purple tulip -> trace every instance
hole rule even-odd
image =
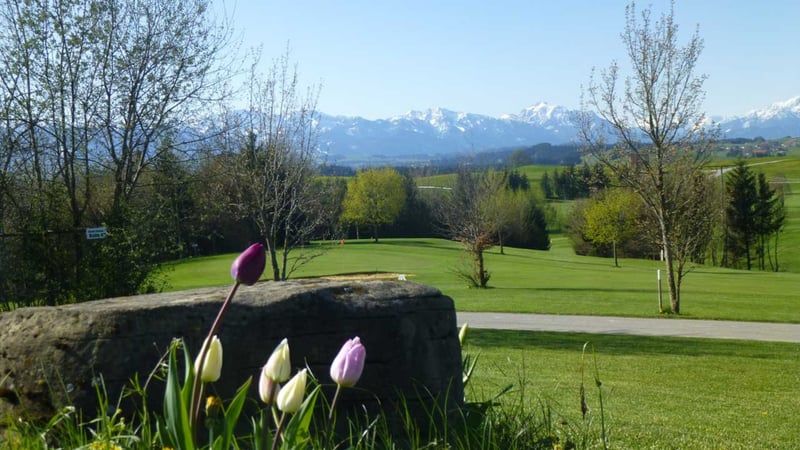
[[[236,258],[231,267],[231,276],[237,281],[246,285],[253,285],[259,280],[264,270],[266,263],[266,255],[264,246],[258,242],[249,247]]]
[[[366,352],[365,347],[361,344],[359,336],[345,342],[332,364],[330,370],[330,375],[333,381],[340,386],[351,387],[355,385],[361,376],[364,366],[366,357]]]

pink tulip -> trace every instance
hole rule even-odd
[[[347,387],[352,387],[357,383],[362,373],[364,367],[366,356],[366,352],[365,347],[361,344],[359,336],[349,340],[345,343],[332,363],[330,370],[330,375],[333,381],[340,386]]]
[[[231,276],[237,281],[246,285],[253,285],[259,280],[264,270],[266,263],[266,254],[264,246],[258,242],[250,246],[236,258],[231,267]]]

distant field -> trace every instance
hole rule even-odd
[[[314,277],[328,275],[362,273],[403,273],[410,280],[434,286],[453,298],[458,309],[464,311],[534,312],[539,313],[609,315],[640,317],[657,317],[657,289],[656,270],[662,267],[660,262],[622,259],[620,268],[615,268],[611,259],[575,256],[564,237],[555,237],[551,251],[541,251],[506,248],[506,255],[501,255],[496,248],[486,254],[487,270],[491,272],[490,289],[470,289],[454,273],[455,268],[468,263],[465,254],[457,243],[439,239],[385,239],[376,245],[366,240],[346,242],[344,246],[331,245],[326,252],[296,273],[294,277]],[[694,318],[783,322],[800,323],[800,298],[797,293],[800,277],[798,273],[749,272],[698,266],[685,278],[682,293],[682,317]],[[166,269],[168,285],[175,290],[230,283],[229,267],[236,255],[221,255],[215,257],[191,259],[177,262]],[[665,285],[663,301],[667,301]]]

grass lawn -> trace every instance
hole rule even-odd
[[[467,351],[479,355],[471,398],[487,399],[512,382],[518,388],[508,395],[519,395],[519,385],[525,382],[525,395],[534,409],[539,407],[539,401],[549,402],[554,413],[571,426],[581,426],[579,386],[581,382],[580,366],[582,345],[586,342],[594,344],[603,392],[607,424],[612,448],[645,449],[779,449],[800,448],[800,349],[797,345],[741,341],[486,330],[470,330],[467,340]],[[586,392],[595,435],[599,429],[598,391],[594,386],[592,357],[588,353],[585,370]]]
[[[467,350],[480,355],[469,399],[486,400],[510,383],[526,386],[524,395],[518,390],[506,395],[504,402],[527,398],[530,408],[540,409],[543,401],[551,406],[561,429],[582,427],[579,399],[581,349],[586,341],[594,343],[605,399],[606,415],[612,448],[705,449],[800,448],[800,345],[722,340],[485,330],[470,330]],[[656,317],[656,269],[662,266],[656,261],[622,260],[620,269],[609,259],[575,256],[564,238],[555,238],[552,251],[533,251],[507,248],[503,256],[495,249],[487,254],[487,267],[492,273],[489,290],[470,289],[452,272],[465,258],[458,243],[438,239],[357,241],[331,246],[327,252],[301,269],[296,276],[313,276],[372,272],[403,273],[415,281],[435,286],[454,299],[458,310],[596,314]],[[763,321],[800,322],[800,299],[797,295],[800,274],[735,271],[710,267],[696,267],[685,279],[682,317]],[[173,289],[230,284],[229,268],[236,254],[180,261],[166,273]],[[585,382],[595,436],[599,426],[597,391],[592,380],[593,366],[587,365]]]
[[[454,272],[455,268],[468,263],[458,243],[437,239],[386,239],[377,244],[367,241],[347,241],[344,246],[334,245],[321,256],[302,268],[295,276],[311,277],[327,275],[371,272],[405,273],[410,280],[434,286],[454,299],[458,310],[465,311],[531,312],[540,313],[608,315],[643,317],[658,317],[656,270],[663,267],[658,261],[621,260],[621,267],[615,268],[611,259],[579,256],[574,255],[565,238],[555,237],[551,251],[538,251],[507,248],[502,256],[496,247],[487,253],[486,264],[492,276],[489,289],[470,289]],[[800,284],[800,273],[749,272],[699,266],[686,276],[682,290],[682,318],[693,318],[800,323],[800,299],[797,295],[797,288]],[[221,255],[212,257],[184,260],[169,266],[166,271],[168,285],[173,290],[230,283],[229,268],[236,255]],[[667,288],[663,285],[664,301],[668,303]]]

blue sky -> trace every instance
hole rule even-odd
[[[497,116],[516,112],[541,101],[577,109],[582,86],[588,82],[592,67],[605,68],[614,60],[625,61],[620,35],[623,29],[626,1],[618,0],[496,0],[323,1],[319,0],[214,0],[230,17],[244,48],[263,45],[263,66],[281,55],[288,45],[304,82],[322,84],[318,110],[329,114],[384,118],[433,107]],[[737,116],[800,95],[800,1],[794,0],[676,0],[674,9],[682,43],[687,40],[698,24],[706,46],[699,63],[699,73],[707,74],[705,111],[712,116]],[[637,2],[638,9],[650,5],[656,15],[669,9],[669,1]]]

